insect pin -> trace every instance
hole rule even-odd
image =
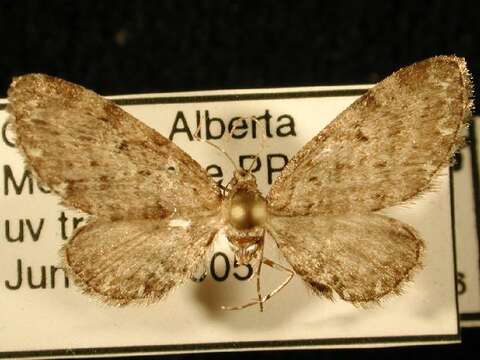
[[[86,225],[76,230],[62,250],[63,265],[75,282],[87,293],[95,295],[107,303],[119,305],[160,300],[192,275],[204,260],[219,231],[223,229],[239,263],[256,265],[257,295],[254,301],[225,309],[239,309],[259,304],[260,308],[297,274],[318,295],[331,300],[335,294],[344,300],[357,305],[377,302],[385,296],[398,293],[403,285],[421,265],[424,242],[411,226],[379,213],[382,209],[406,202],[431,189],[432,181],[449,162],[463,140],[463,131],[470,117],[472,86],[464,59],[453,56],[440,56],[425,60],[399,70],[366,92],[302,148],[288,163],[265,196],[261,195],[252,171],[236,169],[227,190],[220,188],[199,164],[176,145],[111,102],[80,86],[47,75],[31,74],[14,79],[8,92],[8,110],[16,137],[16,143],[33,173],[61,197],[63,204],[83,211],[91,215]],[[260,287],[260,270],[263,264],[289,273],[286,280],[270,293],[262,295]],[[266,234],[271,236],[290,265],[291,269],[263,257]]]

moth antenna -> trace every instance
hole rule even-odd
[[[254,157],[251,164],[247,170],[247,172],[251,172],[251,170],[256,162],[259,158],[259,154],[263,151],[266,145],[266,139],[267,141],[266,133],[266,129],[264,125],[259,121],[257,117],[253,116],[249,116],[251,117],[243,117],[237,118],[233,121],[235,122],[240,121],[246,121],[250,120],[254,122],[262,127],[264,131],[263,131],[261,140],[260,149],[256,155]],[[236,125],[232,127],[232,128],[229,132],[229,139],[233,138],[233,134],[236,129],[240,128],[240,125]]]
[[[253,167],[256,163],[259,158],[260,153],[265,149],[266,145],[267,138],[266,133],[266,129],[264,125],[259,121],[257,117],[253,116],[249,119],[251,120],[259,125],[263,128],[262,136],[260,146],[260,148],[250,166],[247,171],[250,172]]]
[[[257,117],[253,116],[249,117],[241,117],[234,120],[234,122],[244,120],[250,120],[261,126],[264,130],[261,138],[260,149],[254,157],[251,164],[247,170],[247,172],[251,172],[251,170],[256,163],[259,158],[260,153],[263,151],[266,145],[266,141],[267,139],[265,126],[259,121]],[[199,125],[192,137],[197,141],[201,141],[206,143],[212,146],[224,154],[234,167],[237,172],[239,169],[234,161],[225,150],[225,149],[215,144],[208,140],[200,138],[201,125]],[[234,131],[241,127],[239,125],[234,125],[229,132],[229,139],[232,139]]]
[[[201,128],[201,125],[199,125],[196,130],[194,134],[193,133],[193,138],[197,141],[205,142],[206,143],[212,146],[224,154],[229,161],[231,162],[237,172],[239,170],[237,166],[234,161],[225,150],[221,147],[215,144],[208,140],[204,139],[203,139],[199,136]]]
[[[240,127],[239,125],[234,125],[230,131],[229,132],[229,139],[232,139],[234,131]],[[244,120],[248,120],[249,118],[240,117],[233,120],[232,124],[239,121]]]
[[[231,189],[231,186],[235,178],[236,177],[232,177],[229,181],[225,186],[225,191],[226,189],[225,195],[228,191],[229,193]]]

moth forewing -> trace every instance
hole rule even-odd
[[[30,167],[45,185],[53,189],[66,205],[96,216],[109,219],[151,219],[167,217],[177,211],[188,212],[218,209],[221,202],[220,192],[216,184],[201,166],[176,145],[108,100],[78,85],[43,74],[31,74],[15,78],[8,91],[9,104],[7,109],[11,115],[17,143]]]
[[[468,122],[472,101],[471,81],[464,59],[451,56],[441,56],[428,59],[399,70],[369,90],[342,113],[298,152],[289,162],[274,183],[267,196],[269,205],[276,213],[286,215],[338,215],[374,211],[404,202],[429,189],[433,179],[443,167],[448,165],[455,151],[462,142],[464,129]]]

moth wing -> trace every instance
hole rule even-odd
[[[318,216],[272,216],[267,226],[268,231],[276,241],[280,249],[295,271],[309,286],[317,294],[332,299],[333,290],[344,300],[359,305],[377,301],[386,295],[399,292],[403,283],[408,280],[416,268],[420,267],[424,244],[413,229],[397,220],[377,214],[356,214],[349,216],[324,217]]]
[[[160,300],[174,288],[193,275],[198,266],[204,259],[208,248],[218,230],[219,221],[216,216],[197,215],[188,219],[174,218],[155,220],[121,220],[112,222],[96,220],[79,229],[62,249],[63,266],[74,282],[86,292],[95,296],[107,303],[117,305],[125,305],[131,303],[150,303]]]
[[[402,69],[388,77],[364,94],[307,144],[293,157],[273,184],[267,198],[271,211],[277,214],[304,215],[310,214],[337,215],[354,212],[374,211],[409,200],[429,188],[433,179],[442,167],[448,164],[452,156],[463,140],[463,132],[470,114],[472,90],[469,76],[464,59],[451,56],[442,56],[425,60]]]
[[[193,211],[218,208],[221,200],[220,190],[199,164],[172,142],[130,115],[112,102],[82,87],[60,79],[40,74],[31,74],[14,79],[8,92],[9,104],[7,108],[11,117],[18,147],[22,150],[29,166],[41,181],[62,197],[65,204],[104,218],[116,219],[135,218],[157,218],[166,216],[177,210]]]

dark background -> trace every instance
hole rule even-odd
[[[376,82],[401,67],[434,55],[453,54],[466,57],[474,78],[480,78],[480,26],[475,2],[449,1],[380,1],[270,1],[176,1],[72,1],[2,2],[0,6],[0,33],[2,37],[0,49],[0,91],[4,94],[13,76],[29,72],[44,72],[79,83],[104,95],[157,91],[292,86]]]
[[[0,98],[4,97],[12,76],[30,72],[45,72],[83,85],[105,95],[131,93],[210,89],[375,83],[400,67],[434,55],[455,54],[466,58],[474,79],[480,79],[480,31],[477,1],[351,1],[211,1],[193,0],[189,1],[75,1],[1,2],[0,7]],[[171,358],[243,358],[300,359],[369,357],[373,358],[421,356],[426,359],[442,356],[459,356],[478,349],[479,330],[463,330],[464,344],[460,345],[396,349],[213,354],[192,356],[184,355]]]

